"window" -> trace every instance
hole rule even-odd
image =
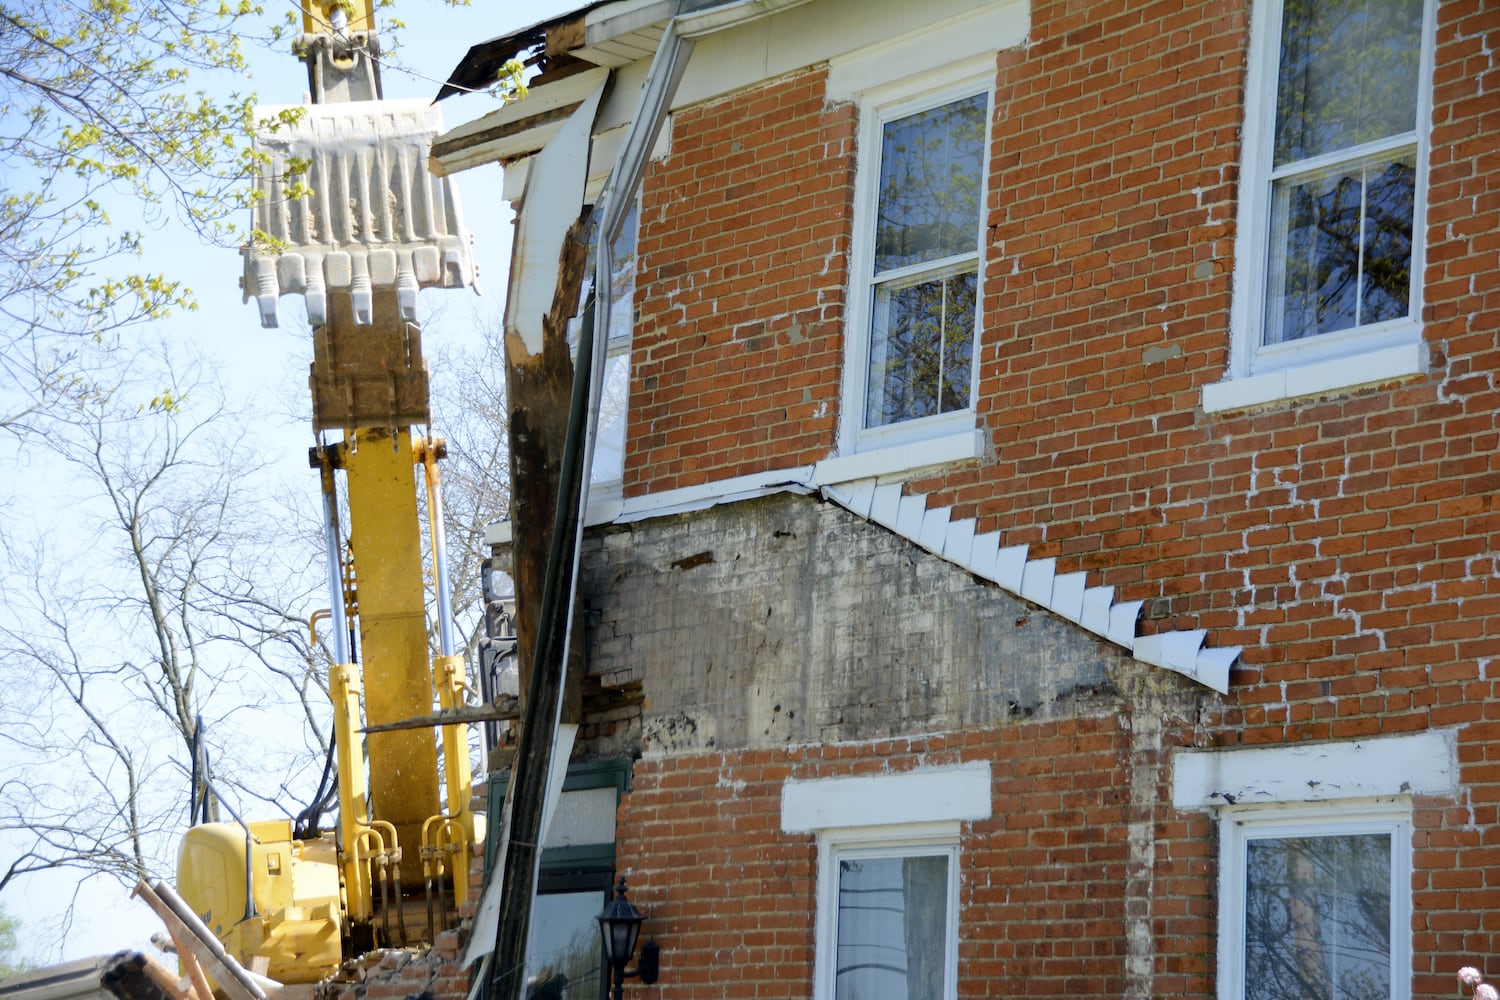
[[[1224,1000],[1368,1000],[1372,998],[1410,997],[1410,827],[1408,806],[1340,803],[1313,810],[1231,810],[1224,812],[1223,901],[1220,940],[1220,997]]]
[[[527,950],[527,1000],[603,1000],[607,996],[602,947],[596,919],[612,896],[611,888],[615,874],[615,821],[620,797],[628,787],[630,772],[628,759],[569,763],[555,814],[545,834]],[[489,816],[501,816],[511,775],[508,771],[491,774],[488,793]],[[489,885],[497,864],[498,838],[486,839],[485,878]],[[476,935],[485,925],[485,912],[476,917]],[[500,903],[498,895],[485,897],[482,907]],[[486,927],[493,934],[493,922]]]
[[[956,996],[957,944],[957,843],[898,836],[883,842],[843,841],[832,833],[825,838],[823,866],[825,889],[822,911],[824,926],[819,942],[819,987],[815,995],[834,1000],[947,1000]]]
[[[603,911],[611,895],[607,888],[578,891],[547,891],[544,877],[535,898],[526,961],[528,983],[526,1000],[582,1000],[605,997],[602,947],[596,916]]]
[[[980,287],[980,232],[984,202],[989,89],[973,83],[919,99],[873,107],[866,119],[858,201],[863,213],[856,225],[846,399],[846,451],[897,444],[973,426],[975,353]]]
[[[638,225],[638,206],[633,204],[623,223],[621,231],[611,247],[612,277],[610,314],[607,329],[605,376],[601,394],[599,419],[590,474],[590,495],[618,495],[623,475],[636,283],[636,245]],[[594,247],[597,234],[591,230],[589,255],[578,307],[580,317],[594,283],[596,253]],[[569,343],[576,355],[582,320],[576,317],[569,325]]]
[[[989,762],[970,762],[948,767],[930,767],[868,775],[788,781],[783,785],[781,827],[784,832],[816,832],[819,849],[814,995],[817,1000],[953,1000],[957,997],[958,865],[961,823],[992,816],[992,777]],[[893,825],[892,803],[899,803],[899,822]]]
[[[1368,382],[1420,370],[1419,342],[1422,205],[1425,187],[1431,0],[1264,0],[1257,7],[1247,99],[1241,228],[1235,289],[1236,335],[1231,377],[1267,376],[1254,402]],[[1295,366],[1321,365],[1321,374],[1288,378],[1275,375]],[[1226,391],[1205,392],[1205,407],[1211,410]]]

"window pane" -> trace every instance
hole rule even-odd
[[[607,360],[601,396],[597,433],[590,475],[591,484],[618,482],[623,478],[623,472],[631,355],[627,352],[612,354]]]
[[[535,897],[527,955],[528,999],[565,998],[569,1000],[588,1000],[602,995],[602,950],[597,923],[594,918],[604,909],[604,894],[598,891],[541,894]]]
[[[1391,937],[1391,839],[1388,833],[1256,840],[1247,845],[1245,1000],[1367,1000],[1390,995]]]
[[[1413,131],[1416,124],[1423,0],[1284,0],[1281,57],[1278,84],[1275,157],[1277,166]]]
[[[1311,176],[1305,175],[1275,184],[1273,189],[1270,268],[1268,286],[1266,343],[1288,341],[1407,316],[1410,310],[1413,218],[1416,174],[1414,151]]]
[[[839,864],[835,1000],[943,1000],[946,971],[948,856],[941,856],[843,859]]]
[[[981,94],[887,123],[883,129],[875,249],[875,275],[891,269],[977,251],[987,97]]]
[[[638,206],[632,205],[623,222],[620,234],[611,245],[611,307],[607,335],[609,343],[613,345],[630,340],[633,331],[634,299],[636,280],[636,245],[638,233]],[[576,312],[568,324],[567,337],[569,347],[576,352],[581,334],[581,317],[593,287],[597,262],[597,219],[591,221],[585,236],[589,246]],[[602,331],[596,331],[596,340]]]
[[[1410,313],[1413,224],[1416,195],[1416,162],[1413,154],[1372,165],[1365,172],[1366,194],[1365,227],[1361,250],[1362,256],[1360,323],[1367,324],[1405,317]]]
[[[964,269],[877,285],[874,295],[874,312],[866,402],[866,427],[875,427],[909,419],[966,409],[970,404],[972,353],[978,274],[970,264]]]

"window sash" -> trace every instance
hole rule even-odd
[[[1400,74],[1402,94],[1409,78],[1416,92],[1402,99],[1415,106],[1415,128],[1399,114],[1359,118],[1359,127],[1344,128],[1333,142],[1317,141],[1289,151],[1293,154],[1314,153],[1276,166],[1278,129],[1277,103],[1282,91],[1283,0],[1257,0],[1254,8],[1246,102],[1239,219],[1231,308],[1232,343],[1228,367],[1223,382],[1204,388],[1205,406],[1214,395],[1211,412],[1236,408],[1237,401],[1262,403],[1366,383],[1378,372],[1415,373],[1422,370],[1421,337],[1428,145],[1433,80],[1432,59],[1435,0],[1424,0],[1416,70]],[[1309,172],[1332,168],[1377,154],[1403,150],[1415,159],[1416,175],[1412,198],[1410,254],[1395,262],[1411,276],[1399,317],[1385,320],[1388,311],[1377,312],[1374,321],[1338,330],[1336,323],[1312,336],[1294,337],[1277,328],[1273,265],[1272,201],[1277,185]],[[1368,122],[1378,120],[1393,129],[1390,135],[1372,138]],[[1237,389],[1228,384],[1243,381]]]
[[[864,275],[855,292],[859,312],[850,316],[851,361],[846,370],[846,440],[855,450],[922,438],[973,408],[976,389],[976,349],[982,302],[982,240],[984,203],[988,185],[988,142],[991,99],[987,89],[971,84],[951,87],[938,94],[882,108],[868,126],[861,147],[874,152],[862,182],[857,240],[861,248],[855,273]],[[934,233],[932,247],[914,246],[881,254],[877,245],[883,237],[889,243],[894,229],[891,192],[881,190],[896,170],[890,160],[891,126],[926,115],[942,123],[941,109],[976,103],[983,111],[977,151],[951,148],[965,142],[946,133],[933,139],[943,150],[939,157],[974,165],[975,173],[958,181],[960,205],[972,198],[972,238],[961,252],[952,253],[955,212],[941,208],[926,219]],[[926,282],[946,281],[972,274],[972,310],[953,310],[960,300],[947,296],[921,304],[917,288]],[[892,296],[904,291],[911,293],[897,307],[922,306],[916,317],[928,324],[927,330],[881,327],[891,315]],[[927,371],[914,373],[892,366],[902,353],[925,359]]]
[[[1417,201],[1417,148],[1411,144],[1311,169],[1283,172],[1270,184],[1263,346],[1367,328],[1384,322],[1414,319],[1414,230]]]
[[[1422,31],[1424,0],[1296,0],[1301,21],[1289,20],[1284,4],[1277,34],[1272,163],[1305,161],[1323,152],[1335,152],[1392,135],[1414,132],[1420,112]],[[1414,27],[1416,38],[1406,34]]]
[[[1411,900],[1411,830],[1409,804],[1370,801],[1327,803],[1315,806],[1224,811],[1221,850],[1221,882],[1218,989],[1220,1000],[1367,1000],[1382,997],[1398,1000],[1410,998]],[[1300,913],[1290,902],[1278,909],[1263,904],[1259,927],[1248,911],[1255,905],[1250,858],[1253,851],[1274,849],[1273,845],[1319,841],[1330,842],[1343,838],[1373,838],[1387,843],[1389,863],[1385,880],[1388,949],[1377,975],[1386,991],[1368,992],[1372,955],[1323,954],[1304,936],[1305,948],[1255,948],[1250,934],[1258,930],[1265,934],[1267,920],[1281,919],[1285,936],[1295,941],[1294,927],[1306,932],[1330,925],[1315,912],[1320,904],[1327,910],[1342,906],[1347,917],[1358,895],[1316,886],[1316,879],[1283,891],[1288,902],[1301,890]],[[1330,991],[1320,994],[1316,986],[1330,980],[1342,961],[1345,970],[1363,968],[1362,975],[1351,977],[1343,990],[1335,980]],[[1280,980],[1295,983],[1289,991],[1277,992],[1265,962],[1272,962]]]
[[[826,832],[820,835],[818,903],[819,907],[814,1000],[957,1000],[959,851],[954,823],[938,823]],[[847,937],[841,958],[840,940],[850,928],[841,924],[842,876],[845,863],[866,861],[885,862],[941,858],[944,866],[941,880],[944,896],[938,908],[942,914],[942,938],[924,958],[921,982],[931,985],[940,976],[937,992],[902,992],[906,948],[905,934],[900,944],[887,946],[883,962],[862,944],[851,953]],[[884,965],[890,968],[853,971],[839,968],[851,965]],[[887,913],[881,922],[888,934],[894,923],[894,915]],[[932,920],[933,907],[926,908],[927,919]],[[929,867],[927,885],[933,884]]]
[[[1380,0],[1330,0],[1302,8],[1305,24],[1293,24],[1283,3],[1275,46],[1273,138],[1267,151],[1266,273],[1259,342],[1264,346],[1355,330],[1391,319],[1415,319],[1414,229],[1418,208],[1416,124],[1421,112],[1421,38],[1405,39],[1413,0],[1400,0],[1385,11]],[[1408,80],[1400,64],[1415,55]],[[1380,94],[1381,86],[1393,83],[1397,89]],[[1411,163],[1409,175],[1396,167]],[[1393,204],[1400,216],[1382,209]],[[1407,43],[1392,49],[1393,38]]]
[[[916,270],[876,283],[872,289],[870,342],[866,372],[865,429],[869,430],[914,420],[966,410],[973,404],[973,344],[978,315],[977,253],[966,262]]]

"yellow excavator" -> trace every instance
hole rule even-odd
[[[261,110],[268,123],[256,140],[265,160],[255,210],[255,237],[244,252],[244,296],[257,302],[263,326],[275,327],[280,296],[299,293],[305,300],[315,346],[310,376],[317,443],[309,455],[322,484],[330,608],[318,614],[334,661],[329,670],[334,738],[315,805],[295,820],[202,822],[190,828],[179,849],[178,892],[243,965],[283,983],[318,982],[348,958],[377,946],[415,943],[444,928],[467,896],[469,863],[476,841],[466,732],[462,724],[434,724],[463,704],[466,687],[464,660],[454,653],[438,462],[444,455],[443,440],[412,432],[429,423],[428,382],[415,311],[419,288],[471,286],[474,268],[452,190],[427,172],[428,147],[442,124],[427,102],[381,100],[373,0],[302,0],[303,33],[295,49],[307,65],[311,106]],[[425,486],[439,655],[430,656],[417,469]],[[319,829],[319,810],[337,797],[335,829]],[[209,796],[195,786],[195,814]]]

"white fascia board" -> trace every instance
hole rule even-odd
[[[750,23],[810,2],[810,0],[734,0],[734,2],[720,4],[700,11],[678,15],[678,32],[685,38],[696,38],[719,32],[724,29]]]
[[[533,356],[542,350],[542,317],[548,314],[555,294],[558,264],[567,231],[582,209],[588,170],[589,147],[595,115],[604,87],[602,82],[569,118],[563,128],[537,156],[537,169],[529,171],[523,201],[527,209],[518,218],[512,261],[512,278],[506,304],[505,327],[506,337],[518,336],[526,353]]]
[[[585,21],[585,45],[596,45],[620,36],[665,22],[675,14],[680,5],[679,0],[623,0],[623,2],[603,6],[588,12]]]
[[[1173,755],[1173,804],[1181,810],[1221,806],[1319,802],[1340,799],[1419,795],[1453,795],[1457,788],[1456,734],[1448,729],[1333,743],[1302,744],[1222,750],[1177,750]]]
[[[530,119],[558,114],[584,101],[608,79],[611,70],[602,67],[584,71],[529,90],[527,95],[479,118],[459,125],[436,137],[433,144],[435,149],[469,138],[499,131],[506,133],[495,138],[483,140],[452,152],[434,154],[433,158],[445,174],[539,150],[562,126],[555,116],[536,126],[522,127]]]
[[[991,764],[985,760],[948,767],[921,768],[911,771],[861,776],[806,780],[787,780],[782,789],[781,831],[795,833],[840,829],[984,819],[992,814]]]

